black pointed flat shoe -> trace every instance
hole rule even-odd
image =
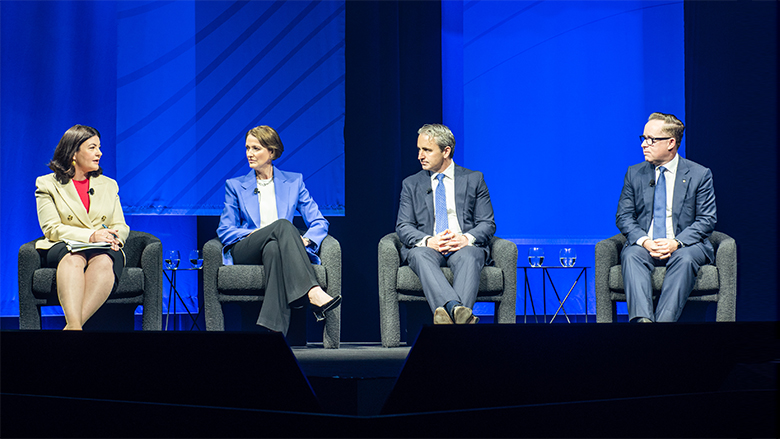
[[[313,306],[312,309],[313,312],[318,323],[326,319],[325,314],[326,312],[336,308],[340,305],[342,300],[342,296],[338,295],[332,299],[328,302],[321,306]]]

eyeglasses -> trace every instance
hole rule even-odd
[[[643,143],[646,141],[648,145],[653,145],[655,142],[672,139],[674,137],[658,138],[648,137],[643,135],[639,135],[640,139]]]

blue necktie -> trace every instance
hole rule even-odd
[[[446,194],[445,188],[443,183],[444,175],[442,172],[436,176],[438,183],[435,193],[435,235],[447,229],[448,225]]]
[[[664,173],[666,169],[662,165],[659,169],[659,175],[655,187],[653,211],[653,220],[654,224],[653,229],[653,239],[666,238],[666,182]]]

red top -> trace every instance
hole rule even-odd
[[[81,181],[72,180],[79,196],[82,202],[85,207],[87,212],[89,212],[90,206],[90,198],[88,193],[89,191],[89,178]]]

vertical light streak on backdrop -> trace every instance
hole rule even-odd
[[[459,142],[461,165],[483,171],[491,193],[499,236],[519,242],[520,266],[525,265],[528,244],[544,245],[548,263],[556,264],[559,247],[580,245],[578,264],[592,264],[593,244],[618,232],[614,216],[626,168],[643,160],[638,137],[649,114],[654,111],[673,113],[685,121],[684,89],[683,2],[613,1],[600,2],[442,2],[444,68],[444,120],[462,132]],[[584,313],[582,295],[570,298],[570,312]],[[590,298],[588,311],[595,312],[595,301]],[[522,313],[522,287],[518,299],[518,309]],[[548,309],[558,301],[552,302],[548,293]],[[562,275],[560,283],[572,282]],[[589,272],[591,295],[593,277]],[[540,282],[533,289],[542,291]]]

